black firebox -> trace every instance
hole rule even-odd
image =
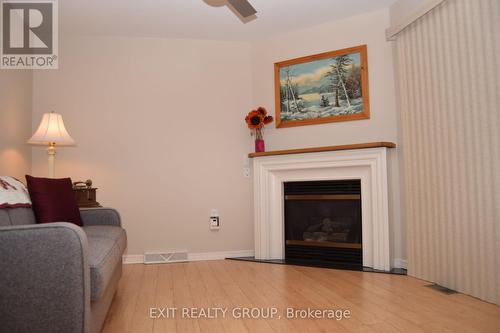
[[[361,199],[361,184],[360,180],[338,180],[295,182],[284,182],[285,232],[285,262],[312,266],[329,267],[347,269],[362,270],[362,230]]]

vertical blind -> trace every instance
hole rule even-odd
[[[500,304],[500,0],[446,0],[401,31],[395,39],[400,107],[405,195],[405,213],[408,229],[408,270],[409,274],[494,303]]]

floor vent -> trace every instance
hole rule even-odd
[[[179,251],[175,252],[151,252],[145,253],[144,258],[144,264],[158,264],[169,263],[184,262],[188,261],[188,255],[187,251]]]
[[[437,284],[430,284],[424,286],[447,295],[456,294],[457,292],[457,291],[447,288]]]

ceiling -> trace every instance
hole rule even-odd
[[[260,38],[264,36],[304,28],[318,24],[388,7],[392,4],[395,0],[250,0],[257,11],[257,18],[245,24],[225,5],[226,0],[65,0],[59,2],[60,30],[62,34],[95,35],[106,35],[150,37],[191,38],[229,40],[248,40]]]

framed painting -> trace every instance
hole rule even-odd
[[[275,63],[275,94],[276,124],[278,128],[344,121],[370,119],[368,80],[367,45],[353,47]]]

